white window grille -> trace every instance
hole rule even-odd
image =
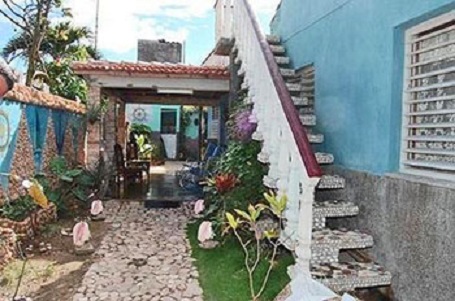
[[[448,177],[455,175],[455,11],[451,12],[409,29],[406,33],[405,73],[403,123],[401,166],[402,171],[426,175]]]

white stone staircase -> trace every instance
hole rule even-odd
[[[326,224],[328,218],[352,217],[359,213],[359,208],[352,202],[341,200],[316,200],[313,205],[313,230],[311,250],[312,254],[311,260],[312,268],[311,272],[313,277],[337,292],[344,292],[362,288],[389,285],[391,281],[391,274],[372,262],[368,264],[355,262],[339,263],[339,252],[343,250],[369,248],[373,246],[373,237],[358,231],[343,229],[329,229]],[[324,139],[322,134],[313,134],[311,127],[316,126],[316,117],[314,113],[314,104],[305,94],[315,92],[308,88],[303,86],[301,80],[296,74],[295,70],[289,68],[290,60],[285,54],[285,48],[279,44],[279,38],[270,35],[267,39],[278,63],[281,67],[280,71],[296,107],[300,113],[300,120],[307,129],[309,141],[313,144],[323,143]],[[323,190],[334,189],[345,189],[346,180],[339,175],[323,175],[317,189]],[[320,165],[334,164],[334,155],[327,153],[315,153],[317,161]],[[271,189],[277,189],[276,181],[267,176],[263,183]],[[258,160],[269,165],[269,158],[265,153],[259,153]],[[244,93],[249,89],[248,84],[244,81],[241,85],[241,89]],[[242,78],[246,72],[241,67],[237,75]],[[241,65],[242,61],[236,58],[235,63]]]
[[[387,285],[391,284],[391,274],[379,266],[373,263],[368,264],[355,262],[339,263],[339,254],[341,250],[369,248],[373,246],[373,238],[369,235],[356,231],[351,231],[344,229],[328,229],[326,223],[328,218],[352,217],[359,213],[359,208],[352,202],[341,200],[320,200],[316,199],[313,205],[313,219],[312,258],[312,276],[337,292],[351,291],[355,289]],[[311,86],[305,86],[294,70],[289,67],[290,59],[285,56],[285,49],[280,43],[279,37],[269,36],[267,40],[278,64],[289,91],[293,97],[294,103],[299,112],[302,123],[307,129],[308,133],[313,133],[311,127],[316,126],[316,116],[306,112],[314,112],[314,104],[305,94],[314,93]],[[323,175],[317,189],[345,189],[346,181],[341,176],[333,175]],[[315,153],[317,161],[320,165],[334,164],[334,155],[325,153]],[[321,134],[308,134],[318,137],[310,140],[311,143],[323,143],[323,138]]]
[[[343,229],[330,229],[327,224],[327,219],[350,217],[359,214],[359,209],[352,201],[315,199],[316,190],[339,190],[345,188],[346,180],[339,175],[323,174],[321,166],[333,164],[335,159],[332,154],[315,152],[311,145],[324,143],[324,136],[312,129],[318,123],[314,111],[314,92],[310,80],[302,79],[290,65],[291,61],[286,55],[286,50],[280,42],[280,38],[275,36],[264,37],[248,0],[218,0],[215,7],[217,12],[217,39],[220,53],[227,55],[225,46],[230,44],[232,62],[237,66],[235,74],[240,80],[238,89],[243,97],[245,103],[251,105],[258,125],[252,139],[262,142],[262,149],[257,159],[268,166],[268,174],[263,178],[264,185],[280,194],[286,194],[288,198],[282,237],[285,246],[296,253],[296,263],[290,273],[292,279],[297,279],[296,274],[309,275],[337,292],[352,291],[356,289],[387,285],[391,282],[391,274],[374,263],[341,262],[340,252],[352,249],[365,249],[373,246],[373,237],[358,231]]]

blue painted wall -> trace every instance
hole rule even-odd
[[[353,169],[363,170],[378,174],[398,170],[401,127],[401,111],[403,72],[403,31],[414,25],[455,8],[455,1],[449,0],[283,0],[271,25],[273,33],[281,36],[295,69],[314,63],[316,70],[316,112],[318,119],[317,131],[323,133],[327,139],[321,149],[335,154],[337,164]]]
[[[173,105],[148,105],[130,104],[126,104],[126,119],[130,124],[135,123],[145,124],[151,127],[152,131],[156,132],[160,132],[161,128],[161,109],[172,109],[177,110],[177,132],[181,131],[180,130],[180,121],[181,107]],[[138,108],[142,109],[146,112],[145,117],[143,121],[136,120],[133,113]]]

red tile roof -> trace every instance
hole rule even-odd
[[[153,77],[156,76],[191,77],[196,77],[225,79],[229,79],[229,72],[226,67],[216,66],[196,66],[155,62],[149,63],[137,62],[139,63],[123,62],[95,61],[88,62],[75,62],[72,67],[77,74],[112,74],[125,73],[130,75],[147,76]]]

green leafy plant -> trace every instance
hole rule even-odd
[[[280,237],[282,217],[287,203],[287,197],[284,195],[278,198],[274,193],[263,194],[268,204],[249,205],[247,211],[236,209],[233,211],[236,213],[226,213],[227,228],[225,229],[225,233],[232,232],[237,239],[243,250],[244,254],[244,264],[247,269],[251,299],[253,301],[257,301],[263,293],[268,283],[271,273],[273,269],[279,246],[281,246]],[[264,211],[267,211],[278,219],[277,227],[268,229],[262,229],[259,223],[260,218]],[[263,276],[261,287],[255,287],[255,277],[257,269],[264,256],[269,260],[269,267],[265,276]],[[272,245],[272,253],[268,254],[263,251],[261,245],[261,240],[267,240],[268,243]],[[252,232],[254,239],[245,238],[241,232]]]
[[[133,123],[131,126],[131,132],[135,133],[137,135],[144,135],[145,138],[149,139],[152,133],[152,131],[151,127],[145,124]]]
[[[83,179],[90,179],[91,183],[90,186],[92,190],[97,192],[98,197],[102,199],[106,196],[109,188],[109,181],[115,172],[115,166],[111,164],[106,164],[107,158],[101,157],[96,163],[85,170],[85,173],[89,176]]]
[[[138,146],[139,152],[139,158],[142,159],[150,159],[153,151],[156,146],[151,144],[148,144],[145,135],[141,134],[142,135],[135,135],[135,139]]]
[[[53,94],[58,95],[65,98],[73,100],[80,100],[85,103],[87,98],[88,90],[88,85],[84,79],[75,74],[71,66],[73,59],[64,58],[46,64],[47,73],[50,91]]]
[[[0,210],[1,215],[6,218],[15,221],[19,222],[25,220],[31,213],[35,212],[38,208],[37,204],[33,201],[32,196],[26,195],[18,199],[13,202],[7,202]]]
[[[79,167],[75,168],[71,168],[64,157],[58,156],[51,160],[50,164],[51,178],[57,180],[54,186],[49,179],[43,176],[39,177],[38,180],[44,188],[45,193],[51,202],[56,204],[59,215],[65,215],[69,213],[69,207],[76,199],[84,204],[86,203],[87,198],[93,187],[95,180],[91,173]]]
[[[216,168],[219,173],[230,173],[235,175],[241,185],[238,185],[226,195],[227,209],[229,210],[235,208],[246,209],[247,203],[246,205],[245,200],[260,200],[265,191],[263,183],[263,178],[267,171],[266,167],[257,160],[257,156],[261,149],[260,143],[256,141],[252,141],[247,143],[235,142],[230,143],[227,150],[218,161]],[[215,193],[214,198],[218,197]]]
[[[107,106],[105,101],[102,101],[100,104],[96,103],[89,104],[87,107],[86,118],[87,122],[91,124],[95,124],[95,123],[100,121],[102,116],[107,110]]]

